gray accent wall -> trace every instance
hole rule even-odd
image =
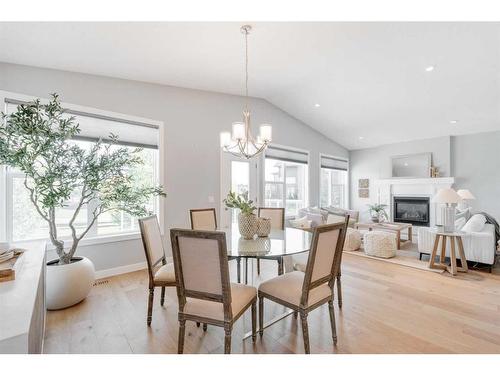
[[[474,211],[484,211],[492,215],[500,221],[500,131],[493,132],[456,136],[441,137],[387,145],[374,148],[350,151],[350,200],[351,208],[360,211],[362,219],[368,220],[367,204],[377,202],[377,193],[373,187],[374,180],[382,178],[391,178],[391,156],[396,155],[427,152],[433,152],[433,165],[439,167],[442,177],[450,176],[455,178],[455,189],[467,188],[474,194],[477,200],[469,202]],[[358,198],[357,184],[359,178],[369,178],[371,187],[369,199]]]
[[[230,130],[232,122],[242,119],[244,97],[98,76],[10,64],[0,63],[0,90],[47,98],[50,93],[57,92],[63,102],[162,121],[165,125],[166,177],[166,230],[173,227],[185,227],[189,226],[188,209],[195,207],[219,207],[220,198],[220,163],[219,132]],[[348,158],[347,150],[265,100],[252,98],[250,102],[253,124],[269,123],[273,124],[273,140],[278,144],[304,149],[310,152],[309,171],[310,188],[309,195],[311,206],[319,203],[319,153]],[[113,245],[93,246],[91,250],[82,249],[81,253],[89,255],[98,270],[122,266],[144,261],[143,251],[138,239]],[[209,203],[209,196],[215,197],[215,203]]]
[[[495,132],[489,132],[467,135],[455,136],[451,138],[451,145],[452,155],[451,166],[452,173],[456,179],[455,185],[457,189],[465,188],[470,190],[477,200],[470,201],[470,204],[475,211],[483,211],[493,215],[500,223],[500,131]]]
[[[378,194],[374,186],[374,181],[380,179],[391,178],[392,170],[391,157],[395,156],[428,152],[432,152],[433,165],[439,167],[442,177],[450,176],[450,137],[439,137],[436,138],[405,142],[394,144],[359,150],[350,151],[350,205],[352,209],[360,211],[360,220],[369,220],[369,216],[367,210],[367,204],[376,203]],[[370,179],[370,198],[359,198],[358,193],[358,179]]]

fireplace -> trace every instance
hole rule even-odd
[[[409,223],[416,226],[430,226],[430,201],[429,197],[415,197],[393,196],[393,221],[396,222]]]

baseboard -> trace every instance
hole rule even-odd
[[[132,272],[148,268],[146,262],[141,262],[139,263],[131,264],[113,268],[96,271],[95,275],[96,279],[96,280],[113,276]]]

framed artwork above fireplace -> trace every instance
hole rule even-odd
[[[423,153],[394,156],[391,157],[392,167],[392,178],[425,178],[430,177],[430,169],[432,165],[432,153]]]

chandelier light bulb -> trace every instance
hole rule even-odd
[[[231,145],[231,134],[228,132],[221,132],[220,135],[220,146],[222,147],[226,147]]]
[[[244,140],[245,138],[245,124],[241,122],[234,122],[232,125],[232,136],[233,140]]]
[[[271,126],[267,124],[264,124],[260,126],[260,137],[262,141],[266,142],[270,142],[272,139],[272,128]]]

